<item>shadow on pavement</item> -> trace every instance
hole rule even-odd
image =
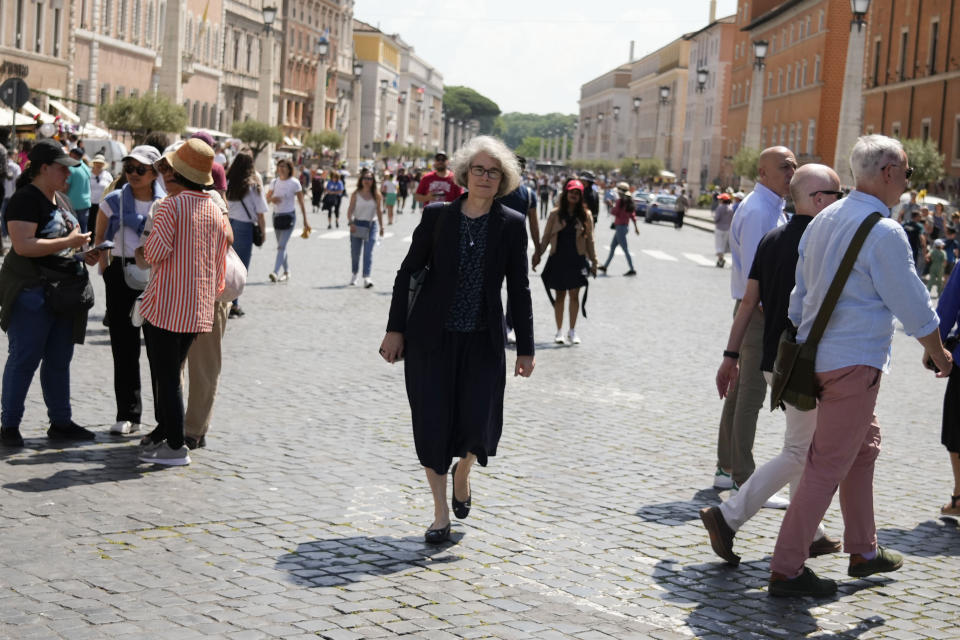
[[[878,538],[893,549],[905,554],[923,557],[942,556],[960,556],[960,528],[956,519],[945,517],[939,520],[930,520],[920,523],[911,530],[892,528],[878,529]]]
[[[45,448],[26,456],[8,459],[5,463],[12,466],[27,465],[61,464],[86,465],[97,464],[101,466],[78,468],[62,469],[47,477],[39,477],[3,484],[4,489],[25,492],[41,492],[59,490],[75,485],[86,485],[135,479],[156,471],[162,467],[144,465],[138,461],[138,447],[130,442],[101,446],[90,446],[103,443],[90,442],[83,447],[63,448]],[[30,451],[31,446],[17,451]]]
[[[431,563],[453,562],[460,558],[447,552],[458,543],[464,534],[453,529],[448,543],[437,545],[426,544],[421,537],[394,538],[389,536],[340,538],[300,543],[295,552],[283,555],[277,561],[277,569],[288,571],[296,584],[315,587],[340,586],[360,581],[368,577],[395,574],[414,568],[426,567]]]
[[[689,501],[677,501],[643,506],[635,513],[643,520],[671,526],[681,525],[693,520],[699,520],[699,510],[704,507],[714,506],[720,502],[718,491],[712,488],[698,490]]]
[[[862,589],[877,586],[877,582],[861,581],[841,583],[839,593],[831,598],[772,598],[765,590],[769,568],[769,559],[741,563],[737,569],[717,563],[682,566],[670,559],[658,561],[652,576],[657,584],[666,590],[663,600],[696,606],[687,612],[687,626],[697,636],[716,636],[728,638],[747,637],[826,637],[852,640],[886,622],[882,617],[874,616],[862,620],[851,630],[812,635],[821,628],[810,610]]]

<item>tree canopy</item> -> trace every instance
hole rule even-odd
[[[130,132],[137,144],[141,144],[147,133],[153,131],[180,133],[187,124],[187,115],[184,106],[173,104],[168,97],[162,94],[149,93],[141,96],[117,98],[112,104],[99,107],[99,115],[108,129]]]
[[[282,132],[278,127],[270,125],[266,123],[254,120],[247,120],[242,122],[236,122],[232,128],[232,135],[246,143],[250,146],[255,158],[271,143],[279,143],[282,139]]]
[[[549,133],[554,131],[556,135],[562,136],[564,131],[572,135],[577,116],[554,113],[544,115],[523,113],[507,113],[497,118],[494,125],[493,133],[502,139],[510,147],[520,153],[519,148],[526,143],[527,138],[537,138],[535,156],[539,151],[539,139],[549,137]],[[572,149],[572,144],[568,144],[568,154]]]
[[[910,165],[913,169],[911,184],[917,188],[922,188],[928,184],[941,180],[944,176],[944,160],[933,140],[907,139],[902,142],[905,151]]]
[[[331,130],[324,130],[317,133],[312,133],[307,136],[304,141],[304,146],[311,149],[318,155],[322,155],[325,150],[335,151],[339,149],[342,144],[342,137],[338,132]]]
[[[754,181],[757,176],[760,150],[748,147],[742,147],[736,154],[733,159],[733,166],[735,174],[741,177]]]
[[[444,91],[444,109],[447,116],[466,121],[473,119],[479,122],[479,133],[484,134],[494,133],[494,120],[501,112],[499,107],[496,103],[469,87],[457,86],[445,86]]]

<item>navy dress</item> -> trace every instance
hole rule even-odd
[[[547,288],[562,291],[581,288],[587,285],[588,262],[585,257],[578,253],[576,245],[576,225],[569,223],[557,233],[557,250],[548,259],[542,275],[542,280]]]

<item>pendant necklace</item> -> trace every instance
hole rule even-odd
[[[470,247],[473,247],[475,243],[472,237],[472,234],[470,230],[470,226],[469,217],[465,222],[465,228],[467,232],[469,244]]]

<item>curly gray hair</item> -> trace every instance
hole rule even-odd
[[[501,197],[513,191],[519,186],[521,179],[520,168],[514,153],[499,138],[484,135],[472,138],[461,148],[454,155],[450,162],[455,181],[465,189],[468,185],[468,177],[470,165],[479,153],[485,153],[498,163],[503,173],[496,196]]]
[[[878,134],[862,135],[856,142],[851,152],[850,159],[850,167],[855,183],[864,178],[869,178],[879,173],[884,165],[901,162],[903,147],[899,140]]]

